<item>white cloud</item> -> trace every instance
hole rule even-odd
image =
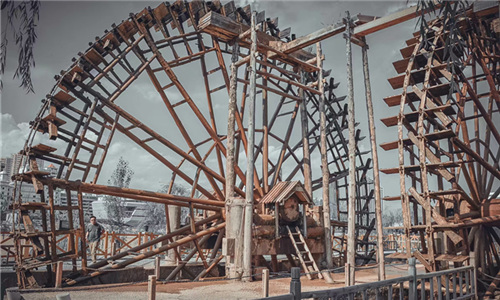
[[[7,113],[2,113],[0,117],[1,130],[0,147],[1,150],[0,157],[7,157],[22,150],[30,134],[31,129],[29,123],[25,122],[17,123],[12,115]],[[48,135],[37,132],[34,137],[30,145],[36,145],[41,143],[57,149],[64,147],[65,142],[61,140],[57,140],[53,141],[48,138]]]
[[[11,114],[4,114],[2,113],[0,117],[1,131],[0,147],[1,151],[1,157],[6,157],[18,152],[22,149],[29,134],[29,123],[21,123],[17,124]]]
[[[132,88],[133,92],[139,94],[142,98],[138,100],[145,100],[153,102],[161,102],[162,100],[160,95],[154,87],[150,84],[140,83],[138,82],[131,86],[133,87]]]

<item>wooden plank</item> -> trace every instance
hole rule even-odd
[[[52,122],[47,122],[48,127],[49,139],[54,140],[56,140],[58,136],[58,129],[57,125],[56,125]]]
[[[442,255],[438,255],[435,259],[437,261],[444,261],[453,262],[462,263],[468,260],[471,257],[464,255],[458,255],[444,254],[440,254]]]
[[[26,233],[35,233],[35,229],[31,219],[29,215],[30,214],[24,213],[20,213],[22,214],[22,218]]]
[[[59,107],[66,106],[70,104],[77,99],[73,97],[64,91],[62,90],[61,89],[58,93],[50,97],[52,101],[55,101],[57,106]]]
[[[432,266],[433,265],[430,265],[426,258],[417,250],[413,253],[413,254],[415,258],[417,258],[424,266],[428,272],[433,272],[434,270]]]
[[[150,300],[155,300],[156,298],[156,283],[157,277],[154,275],[149,275],[148,280],[148,288],[147,299]]]
[[[442,83],[444,84],[435,85],[431,87],[429,87],[428,91],[432,96],[436,97],[440,97],[446,95],[448,95],[449,91],[450,85],[449,83]],[[396,95],[384,98],[384,100],[388,106],[392,107],[395,106],[399,106],[401,101],[401,95],[399,94],[400,95]],[[405,100],[406,102],[404,103],[416,102],[414,101],[419,101],[420,99],[413,91],[409,91]]]
[[[134,36],[138,31],[137,27],[135,26],[133,22],[129,20],[126,20],[124,21],[116,27],[122,37],[127,40],[130,40],[132,36]]]
[[[102,64],[106,64],[106,61],[102,56],[95,48],[91,47],[83,56],[84,58],[93,64],[97,66],[102,63]]]
[[[54,148],[44,144],[38,144],[30,148],[33,150],[36,150],[40,152],[44,152],[48,153],[53,152],[57,150],[57,148]]]
[[[410,73],[411,79],[411,84],[420,83],[424,82],[426,70],[425,67],[421,69],[415,70]],[[388,79],[389,82],[394,89],[398,89],[403,87],[404,81],[407,74],[402,74]],[[443,62],[442,64],[436,65],[431,67],[433,76],[437,78],[446,77],[446,73],[442,73],[441,71],[446,70],[447,64]]]
[[[63,270],[63,266],[64,262],[63,261],[59,261],[58,263],[57,261],[56,272],[56,277],[55,288],[61,288],[62,286]]]
[[[290,42],[286,43],[277,43],[277,49],[285,53],[292,53],[303,48],[307,47],[327,38],[334,36],[345,31],[345,24],[339,23],[334,25],[330,25],[305,36],[296,39]],[[280,37],[283,35],[280,31]]]
[[[35,192],[36,194],[40,194],[43,193],[44,189],[44,187],[41,181],[37,179],[35,175],[32,175],[31,178],[32,183],[34,187]]]
[[[164,20],[169,14],[168,10],[165,4],[166,3],[162,3],[156,7],[153,11],[153,13],[156,19],[161,21],[165,21]]]
[[[288,27],[284,29],[280,31],[279,30],[278,36],[280,39],[284,39],[289,38],[289,37],[291,33],[291,27]]]
[[[365,24],[355,27],[353,34],[356,36],[364,36],[384,29],[401,23],[412,19],[416,17],[421,13],[417,11],[417,6],[413,6],[391,14],[374,20]],[[439,3],[434,5],[436,9],[440,7]]]

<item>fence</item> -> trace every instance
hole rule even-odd
[[[106,258],[120,252],[126,251],[131,248],[145,243],[158,237],[159,235],[148,232],[140,232],[136,234],[129,234],[110,232],[105,231],[101,236],[101,241],[97,250],[97,255]],[[0,248],[2,261],[2,264],[7,264],[14,260],[14,249],[15,247],[13,238],[9,236],[9,232],[1,232]],[[64,253],[72,251],[70,244],[71,234],[57,235],[56,242],[56,248],[59,253]],[[33,245],[30,240],[23,240],[21,240],[21,248],[23,252],[23,257],[31,257],[35,255],[36,251],[32,251]],[[75,232],[75,245],[80,245],[81,237],[79,232]],[[141,251],[148,251],[152,250],[157,246],[151,246]]]
[[[313,298],[316,299],[364,299],[401,299],[399,300],[407,299],[411,300],[424,299],[436,300],[449,299],[477,299],[476,280],[476,275],[473,266],[469,266],[430,273],[417,275],[415,266],[416,262],[415,258],[409,258],[409,275],[397,278],[340,288],[315,291],[301,292],[300,268],[292,268],[292,278],[290,284],[290,293],[261,299],[272,300],[293,300]]]
[[[123,252],[159,237],[159,235],[149,232],[141,232],[134,234],[130,234],[110,232],[105,231],[102,235],[97,252],[97,256],[103,258],[107,258],[121,252]],[[8,264],[14,262],[15,258],[15,248],[14,241],[9,232],[0,232],[0,255],[2,260],[2,264]],[[71,234],[63,234],[56,237],[56,248],[58,253],[66,253],[72,251],[70,244]],[[30,240],[21,239],[21,246],[24,258],[35,257],[36,251],[32,250],[34,246]],[[188,254],[190,249],[189,244],[179,246],[179,251],[182,257]],[[75,232],[75,245],[80,245],[81,237],[79,232]],[[154,245],[139,251],[142,252],[150,251],[160,246]],[[205,256],[209,255],[212,249],[202,249]],[[193,261],[198,261],[200,258],[199,252]]]
[[[406,252],[406,235],[400,234],[389,234],[384,237],[383,245],[385,251],[397,251]],[[332,247],[336,253],[344,253],[346,250],[346,245],[344,241],[347,240],[347,236],[346,235],[342,236],[332,236]],[[421,250],[421,243],[418,235],[410,235],[410,244],[413,251],[417,250]],[[367,240],[373,244],[367,249],[376,249],[377,235],[370,235]],[[360,245],[357,246],[360,247]]]

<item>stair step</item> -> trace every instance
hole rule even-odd
[[[451,130],[442,130],[444,131],[435,132],[424,135],[425,139],[429,141],[433,141],[443,139],[448,139],[456,136],[454,132]],[[398,141],[392,141],[394,142],[389,142],[380,144],[380,147],[387,151],[397,149],[398,147]],[[404,146],[413,145],[413,142],[409,139],[405,139],[404,138],[403,142]]]
[[[444,84],[440,84],[430,87],[429,86],[428,92],[429,92],[435,97],[440,97],[448,94],[449,93],[450,85],[449,83],[442,83]],[[400,105],[401,98],[401,94],[400,94],[392,96],[386,97],[385,96],[384,100],[389,107],[398,106]],[[408,103],[418,101],[420,101],[420,98],[413,91],[409,91],[405,100],[407,104]]]
[[[424,117],[427,118],[434,118],[438,117],[433,113],[436,111],[441,111],[445,114],[449,116],[455,114],[455,112],[451,105],[442,105],[444,106],[439,106],[435,108],[430,109],[426,109],[423,111],[427,113],[428,114]],[[393,116],[381,119],[382,123],[388,127],[396,126],[398,123],[398,116],[396,115],[397,116]],[[413,111],[415,112],[411,112],[404,115],[406,121],[410,122],[410,123],[418,121],[419,116],[419,112],[417,111]]]
[[[410,74],[411,78],[410,84],[414,84],[423,82],[425,78],[426,69],[425,68],[417,70],[413,70]],[[402,74],[388,79],[388,80],[391,85],[393,89],[398,89],[403,87],[404,82],[406,74]],[[444,63],[439,65],[431,67],[433,72],[430,74],[434,74],[432,76],[436,78],[440,78],[444,76],[439,70],[446,70],[448,64]]]
[[[37,144],[31,148],[31,150],[35,150],[39,152],[48,153],[56,151],[57,149],[44,144]]]

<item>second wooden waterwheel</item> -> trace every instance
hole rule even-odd
[[[457,265],[475,262],[480,272],[479,279],[497,275],[500,264],[498,249],[500,238],[498,231],[500,220],[499,210],[500,176],[499,162],[500,154],[500,135],[498,127],[500,120],[499,33],[498,4],[477,13],[471,7],[456,23],[460,34],[451,37],[449,24],[440,19],[430,22],[424,38],[419,34],[408,40],[407,47],[401,49],[402,59],[393,63],[396,70],[400,75],[389,79],[392,88],[402,90],[399,95],[384,98],[389,107],[399,107],[398,115],[381,120],[386,126],[397,128],[398,140],[380,145],[386,150],[398,152],[399,168],[381,170],[388,174],[398,174],[400,178],[400,196],[386,198],[385,200],[401,200],[404,219],[403,229],[406,236],[405,252],[393,255],[402,258],[415,256],[429,272],[447,268],[452,264]],[[416,232],[420,237],[420,247],[412,249],[408,236]]]

